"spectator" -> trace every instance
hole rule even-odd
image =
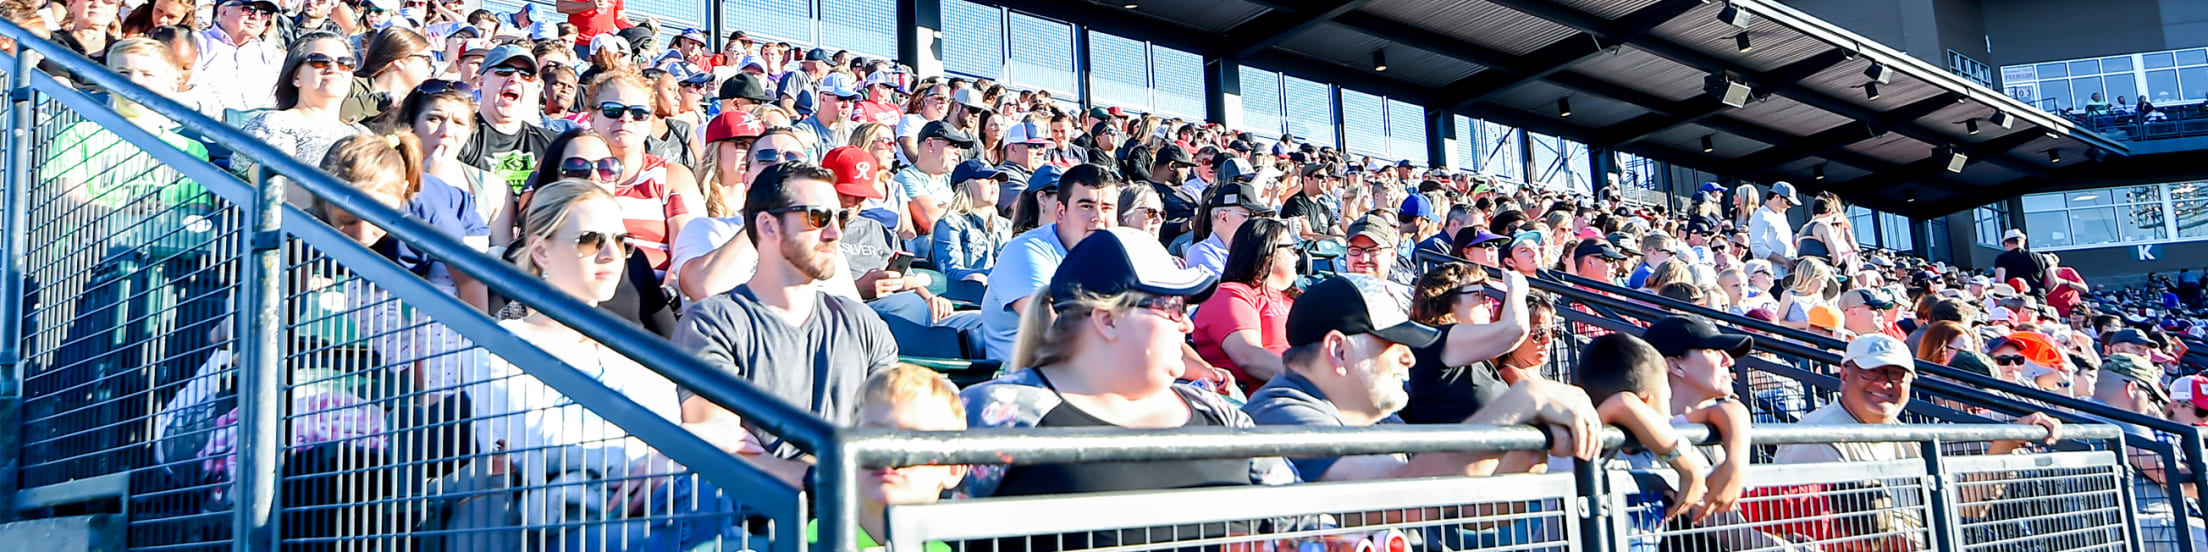
[[[1205,239],[1188,247],[1184,257],[1187,266],[1203,269],[1221,275],[1234,239],[1241,226],[1253,218],[1272,217],[1272,210],[1264,202],[1257,187],[1245,182],[1230,182],[1215,190],[1208,197],[1204,208],[1205,224],[1198,225],[1197,233],[1209,232]]]
[[[88,58],[98,64],[105,65],[108,45],[120,39],[121,27],[117,19],[120,1],[116,0],[72,0],[62,3],[63,15],[59,25],[50,36],[53,42]]]
[[[290,63],[284,47],[264,38],[271,18],[281,10],[270,0],[222,0],[214,9],[215,25],[202,32],[192,88],[200,89],[218,105],[229,110],[248,111],[272,106],[270,91],[291,80],[294,64]],[[299,51],[299,44],[295,43],[291,50]]]
[[[1794,237],[1800,257],[1819,257],[1838,270],[1845,271],[1857,266],[1858,253],[1844,213],[1844,206],[1836,195],[1828,191],[1815,196],[1811,205],[1811,217]]]
[[[1993,280],[1997,282],[2007,282],[2013,278],[2022,278],[2028,288],[2016,288],[2017,292],[2038,296],[2045,296],[2045,278],[2049,271],[2050,267],[2041,255],[2028,249],[2026,233],[2019,229],[2011,229],[2005,232],[2002,244],[2005,251],[1995,258]]]
[[[1786,217],[1786,211],[1799,203],[1792,184],[1784,182],[1778,182],[1773,184],[1760,209],[1756,209],[1749,222],[1749,235],[1750,249],[1756,259],[1768,260],[1774,263],[1792,263],[1797,254],[1792,237],[1794,233]]]
[[[307,162],[319,161],[332,144],[341,138],[367,132],[363,126],[341,122],[338,109],[350,84],[348,76],[356,64],[345,41],[336,35],[318,34],[304,37],[289,50],[279,73],[285,77],[274,85],[275,111],[261,112],[239,129],[248,135],[265,142],[277,151]],[[296,207],[305,208],[312,205],[312,195],[303,188],[286,185],[285,200]],[[255,170],[254,163],[248,162],[234,164],[233,170],[249,175]],[[236,9],[249,11],[252,5]]]
[[[714,295],[687,306],[673,342],[710,365],[740,377],[837,425],[848,425],[854,420],[856,394],[869,374],[892,365],[898,356],[895,341],[877,315],[851,299],[823,293],[816,282],[834,277],[842,223],[849,221],[848,211],[838,207],[834,172],[803,162],[786,162],[762,172],[747,193],[745,237],[754,242],[760,261],[750,281],[727,293]],[[794,447],[748,432],[737,415],[685,391],[683,418],[700,435],[778,475],[805,471]]]
[[[568,22],[577,29],[574,45],[579,49],[602,35],[610,36],[618,31],[632,27],[624,11],[624,0],[560,0],[554,5],[557,12],[568,16]]]
[[[2109,334],[2104,338],[2106,342],[2105,355],[2112,356],[2118,354],[2130,354],[2150,359],[2156,356],[2158,347],[2155,341],[2144,332],[2135,328],[2125,328]]]
[[[1439,338],[1431,344],[1412,347],[1413,363],[1407,375],[1408,403],[1401,411],[1402,420],[1411,423],[1456,423],[1492,403],[1516,382],[1504,373],[1508,358],[1501,358],[1531,339],[1528,300],[1530,289],[1522,275],[1505,271],[1499,280],[1488,278],[1487,270],[1462,263],[1441,263],[1421,276],[1411,295],[1410,319],[1439,329]],[[1500,311],[1489,294],[1490,289],[1501,291]],[[1538,372],[1541,366],[1521,366]]]
[[[1163,207],[1154,188],[1147,186],[1125,186],[1120,193],[1119,206],[1119,226],[1133,228],[1155,236],[1159,235],[1164,223]]]
[[[1711,506],[1704,472],[1710,461],[1671,428],[1671,422],[1691,420],[1690,413],[1672,416],[1672,385],[1665,380],[1665,371],[1670,361],[1641,338],[1616,333],[1596,337],[1583,348],[1580,365],[1573,371],[1574,383],[1586,391],[1596,407],[1601,423],[1620,426],[1642,446],[1642,451],[1624,452],[1606,462],[1616,467],[1646,470],[1668,465],[1676,475],[1670,497],[1659,491],[1644,490],[1623,496],[1629,509],[1662,513],[1661,517],[1646,515],[1633,517],[1629,537],[1636,542],[1655,539],[1664,522],[1691,512],[1690,521],[1701,521]],[[1734,340],[1716,334],[1714,328],[1708,328],[1709,341],[1684,344],[1689,346],[1734,348]],[[1685,338],[1685,329],[1668,329],[1660,335]],[[1709,414],[1714,411],[1698,411],[1705,421],[1726,418]],[[1711,475],[1739,473],[1737,468],[1713,471]],[[1563,468],[1552,463],[1551,470]],[[1682,352],[1683,357],[1694,353]]]
[[[916,145],[909,158],[913,161],[895,174],[892,187],[900,189],[908,204],[909,213],[916,227],[932,230],[950,203],[953,192],[950,174],[959,164],[962,152],[975,146],[975,140],[970,134],[939,121],[929,121],[910,136]],[[924,241],[915,242],[915,247],[923,247],[928,244]]]
[[[1841,389],[1837,400],[1807,414],[1797,423],[1807,425],[1859,424],[1897,424],[1911,397],[1910,390],[1916,375],[1915,362],[1900,341],[1889,336],[1874,334],[1857,337],[1849,343],[1840,368]],[[1893,442],[1859,442],[1788,445],[1779,446],[1772,462],[1782,464],[1829,462],[1869,462],[1919,457],[1919,451],[1912,444]],[[2016,424],[2041,426],[2050,430],[2050,443],[2059,435],[2062,423],[2044,414],[2034,413],[2017,420]],[[2007,454],[2023,446],[2022,442],[1994,442],[1989,454]]]
[[[663,277],[670,268],[670,244],[679,239],[679,229],[704,209],[692,203],[701,195],[689,169],[646,151],[646,142],[656,118],[650,106],[650,86],[635,72],[607,72],[591,83],[587,95],[592,106],[588,127],[606,146],[611,157],[619,161],[619,174],[611,191],[621,199],[631,244],[643,254],[651,268]],[[785,162],[804,159],[804,154],[800,151],[778,152]],[[769,150],[756,149],[750,153],[755,158],[766,155]]]
[[[2046,296],[2046,303],[2057,311],[2060,317],[2067,319],[2083,304],[2085,294],[2090,291],[2083,278],[2073,267],[2061,266],[2059,256],[2048,252],[2045,256],[2045,263],[2049,269],[2043,277],[2044,285],[2047,289]],[[2182,304],[2193,304],[2193,295],[2181,293]]]
[[[272,17],[272,24],[277,27],[280,41],[286,44],[293,42],[299,37],[310,33],[323,32],[345,35],[357,34],[357,26],[348,21],[342,23],[333,17],[334,9],[338,2],[334,0],[302,0],[297,5],[297,12],[287,17]]]
[[[1192,340],[1197,353],[1208,363],[1232,373],[1237,384],[1252,391],[1281,373],[1281,353],[1287,349],[1284,323],[1299,291],[1295,285],[1298,280],[1296,246],[1285,225],[1276,219],[1260,218],[1239,225],[1237,237],[1225,262],[1218,290],[1196,310]]]
[[[650,104],[654,119],[645,140],[646,151],[671,163],[688,168],[696,166],[697,130],[691,121],[700,116],[695,103],[683,104],[678,78],[663,71],[653,70],[653,75],[646,75],[645,79],[650,88]]]
[[[798,111],[800,105],[811,105],[817,108],[819,101],[815,87],[827,73],[828,53],[823,49],[815,48],[805,53],[797,63],[798,69],[784,72],[777,77],[775,89],[780,93],[775,102],[785,110]]]
[[[1173,176],[1187,173],[1182,168],[1172,166],[1179,158],[1171,151],[1161,151],[1151,168],[1152,179],[1169,179],[1162,181],[1155,181],[1149,184],[1160,199],[1164,207],[1163,226],[1159,236],[1166,243],[1172,243],[1182,235],[1191,231],[1195,225],[1196,212],[1207,196],[1208,187],[1191,188],[1184,183],[1171,180]],[[1190,164],[1194,165],[1194,158],[1189,158]]]
[[[1318,163],[1305,163],[1301,168],[1300,186],[1297,192],[1283,201],[1281,212],[1284,218],[1300,220],[1297,228],[1302,239],[1322,239],[1339,236],[1341,213],[1323,204],[1322,200],[1337,186],[1341,176],[1338,168],[1331,165]]]
[[[1117,223],[1118,194],[1121,182],[1100,166],[1076,166],[1054,181],[1053,214],[1055,221],[1016,236],[1005,246],[991,271],[981,310],[988,359],[1012,359],[1014,339],[1020,325],[1020,313],[1028,311],[1029,295],[1051,283],[1049,275],[1057,271],[1071,245],[1076,245],[1094,231],[1112,229]]]
[[[804,119],[798,125],[811,131],[820,141],[813,150],[817,156],[824,156],[826,151],[849,143],[853,132],[859,123],[852,121],[853,109],[862,95],[853,85],[852,78],[846,73],[830,73],[823,76],[813,115]]]
[[[1485,228],[1474,225],[1459,229],[1453,238],[1452,249],[1457,255],[1477,265],[1490,268],[1503,268],[1500,262],[1501,257],[1500,250],[1510,243],[1510,239],[1490,232]]]
[[[707,155],[716,160],[712,182],[706,185],[706,215],[692,220],[672,249],[670,264],[677,268],[676,284],[686,298],[694,300],[723,293],[750,279],[755,269],[758,257],[752,240],[736,239],[744,227],[743,202],[751,181],[765,170],[784,163],[788,156],[777,154],[753,162],[750,152],[754,150],[786,151],[803,147],[800,140],[786,129],[763,130],[754,116],[744,112],[728,112],[717,116],[707,131],[712,148]],[[732,164],[726,156],[738,157]],[[727,172],[740,166],[741,172]],[[864,156],[852,149],[851,154]]]
[[[1403,237],[1409,244],[1399,255],[1413,261],[1410,267],[1424,266],[1416,260],[1416,254],[1421,251],[1447,253],[1449,249],[1447,241],[1449,237],[1441,236],[1441,229],[1445,208],[1437,205],[1427,194],[1411,194],[1400,204],[1399,215]]]
[[[1617,263],[1630,258],[1609,242],[1601,239],[1585,239],[1575,245],[1571,256],[1573,272],[1577,276],[1605,284],[1616,284]]]
[[[1042,149],[1049,143],[1041,126],[1027,119],[1007,126],[1002,143],[1004,162],[997,168],[1007,176],[999,194],[999,198],[1018,198],[1026,191],[1030,178],[1044,163]]]
[[[1518,231],[1509,243],[1508,253],[1500,261],[1504,268],[1527,277],[1542,277],[1540,270],[1542,263],[1539,259],[1545,238],[1544,233],[1538,230]]]
[[[1678,257],[1678,242],[1669,235],[1660,233],[1650,233],[1641,240],[1639,251],[1643,254],[1643,260],[1628,276],[1625,287],[1636,289],[1647,289],[1659,286],[1646,285],[1650,274],[1654,272],[1657,265]]]
[[[1832,301],[1840,292],[1839,286],[1833,282],[1830,266],[1815,258],[1804,258],[1795,264],[1788,277],[1786,289],[1780,293],[1777,302],[1781,323],[1790,327],[1804,328],[1808,326],[1808,309],[1817,306],[1832,306]]]
[[[955,386],[943,376],[927,368],[901,363],[869,376],[859,392],[858,427],[891,430],[916,431],[961,431],[966,429],[965,409]],[[957,487],[972,467],[962,465],[887,468],[876,483],[860,485],[858,498],[860,502],[859,534],[855,536],[860,549],[870,549],[882,546],[875,535],[887,535],[885,509],[892,505],[914,505],[935,503],[948,491]],[[817,519],[807,522],[806,532],[808,543],[818,542]],[[938,542],[926,543],[925,552],[950,552],[951,546]]]
[[[1368,214],[1352,223],[1348,229],[1349,237],[1343,258],[1345,274],[1361,274],[1407,287],[1413,284],[1418,275],[1398,268],[1398,258],[1400,238],[1395,229],[1395,224],[1379,215]]]
[[[1807,315],[1806,328],[1810,333],[1844,341],[1852,339],[1856,335],[1845,328],[1845,315],[1834,306],[1821,304],[1809,307]]]
[[[2168,393],[2170,401],[2165,418],[2180,423],[2197,427],[2208,426],[2208,376],[2191,375],[2177,378],[2171,383]]]
[[[69,196],[98,208],[87,220],[112,220],[111,212],[195,212],[213,207],[213,197],[193,181],[185,177],[155,178],[158,161],[95,121],[78,121],[67,126],[48,144],[39,175],[50,181],[42,185],[70,191]],[[163,95],[176,94],[178,65],[161,44],[148,39],[126,39],[117,41],[111,50],[107,65],[133,83]],[[107,99],[116,112],[173,147],[203,161],[209,156],[205,144],[178,134],[175,123],[117,94]],[[134,219],[115,221],[126,226],[137,224]]]
[[[194,2],[183,0],[152,0],[140,4],[122,19],[122,36],[126,38],[137,37],[149,37],[153,29],[158,27],[173,26],[196,31],[202,27]],[[196,61],[196,56],[179,56],[179,59]]]
[[[538,66],[542,67],[541,126],[555,133],[562,133],[580,126],[576,121],[585,116],[575,110],[581,89],[578,75],[572,67],[559,61],[540,56]]]
[[[958,165],[951,178],[957,186],[943,218],[937,222],[932,237],[934,249],[930,256],[937,269],[953,280],[971,280],[986,285],[989,269],[994,265],[998,252],[1010,237],[1010,222],[997,214],[998,193],[1007,175],[979,160],[969,160]]]
[[[897,125],[903,116],[904,112],[896,98],[900,87],[894,75],[887,72],[877,72],[867,77],[862,90],[866,97],[856,105],[855,121],[862,123],[875,123],[883,125]],[[723,99],[727,97],[724,91]]]
[[[360,39],[364,44],[359,67],[355,70],[350,91],[339,109],[340,119],[349,124],[377,118],[436,72],[428,42],[417,33],[403,28],[387,28],[369,33]],[[330,0],[308,0],[328,4]],[[470,97],[471,111],[474,100]]]
[[[948,114],[948,106],[951,100],[947,85],[936,84],[917,89],[905,107],[905,114],[896,125],[897,156],[900,162],[913,163],[920,154],[922,141],[919,137],[929,123],[942,122]],[[970,143],[971,139],[960,141]],[[948,130],[956,127],[944,127]],[[966,133],[958,132],[962,137]]]
[[[480,101],[476,129],[461,150],[460,160],[498,175],[510,186],[519,189],[531,173],[550,161],[548,149],[557,134],[537,123],[534,109],[540,98],[539,68],[526,49],[501,46],[488,53],[481,73],[476,76]]]
[[[479,252],[490,252],[495,245],[502,251],[507,243],[495,241],[496,222],[504,225],[504,239],[512,241],[512,199],[503,183],[490,181],[483,171],[462,165],[455,159],[460,145],[466,141],[474,117],[467,84],[448,81],[427,81],[406,98],[399,113],[425,152],[416,152],[421,182],[407,195],[406,208],[409,214],[454,237],[459,238]],[[488,312],[490,302],[487,287],[468,275],[451,271],[447,265],[405,243],[392,243],[397,261],[449,293],[455,293],[467,304]],[[480,208],[479,199],[496,202],[489,214]]]
[[[1178,351],[1187,334],[1186,301],[1210,294],[1213,278],[1203,271],[1177,267],[1156,240],[1131,229],[1100,228],[1094,234],[1084,231],[1048,283],[1014,305],[1024,307],[1019,343],[1009,363],[1016,371],[964,390],[969,425],[980,427],[1095,427],[1170,428],[1204,426],[1250,427],[1250,418],[1215,395],[1174,381],[1184,366]],[[1294,483],[1295,471],[1278,458],[975,467],[962,496],[1008,496],[1229,485]],[[1070,172],[1062,196],[1079,190],[1114,191],[1116,181],[1102,166],[1084,165]],[[1118,542],[1090,543],[1114,547]],[[1095,536],[1109,541],[1113,534]]]
[[[1834,306],[1844,315],[1844,327],[1848,332],[1858,335],[1881,334],[1904,340],[1907,336],[1887,319],[1889,310],[1898,305],[1887,298],[1880,288],[1858,288],[1841,292]]]
[[[1979,351],[1977,338],[1963,324],[1953,321],[1942,320],[1929,323],[1919,335],[1923,342],[1915,350],[1917,359],[1931,363],[1959,367],[1964,363],[1989,368],[1983,375],[1996,376],[1990,369],[1994,364]],[[1963,357],[1979,357],[1975,359],[1958,363],[1957,359]]]
[[[891,128],[882,124],[868,123],[859,123],[852,133],[850,145],[870,154],[874,160],[873,169],[882,175],[875,180],[877,186],[882,192],[882,200],[870,200],[864,204],[861,214],[882,223],[886,227],[897,228],[902,239],[910,232],[909,203],[900,199],[904,194],[902,188],[893,184],[889,170],[896,166],[896,146]]]
[[[1387,423],[1412,400],[1402,389],[1415,349],[1437,346],[1446,340],[1436,329],[1408,320],[1400,302],[1383,281],[1359,275],[1344,275],[1313,285],[1309,298],[1290,312],[1288,370],[1257,391],[1244,409],[1256,423],[1267,425],[1368,426]],[[1578,389],[1551,382],[1527,382],[1498,391],[1495,398],[1465,417],[1445,422],[1487,425],[1533,424],[1550,427],[1556,437],[1553,453],[1590,460],[1600,448],[1590,441],[1598,428],[1592,406]],[[1312,482],[1487,474],[1497,453],[1428,453],[1410,456],[1386,455],[1292,459],[1299,473]]]

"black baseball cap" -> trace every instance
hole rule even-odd
[[[916,144],[934,138],[941,138],[949,141],[952,145],[963,148],[973,148],[977,141],[970,135],[941,121],[933,121],[926,124],[915,137]]]
[[[1392,290],[1382,281],[1365,275],[1343,274],[1310,286],[1291,308],[1284,326],[1290,347],[1319,343],[1331,331],[1337,330],[1346,335],[1371,334],[1386,340],[1414,348],[1427,347],[1439,340],[1442,334],[1435,328],[1408,319],[1408,298]]]
[[[1608,260],[1623,260],[1630,258],[1619,250],[1606,240],[1596,239],[1586,239],[1579,242],[1572,254],[1572,259],[1577,260],[1586,256],[1599,255]]]
[[[1158,152],[1156,159],[1159,161],[1168,161],[1175,164],[1194,166],[1195,162],[1193,158],[1185,149],[1175,145],[1167,145]]]
[[[1051,279],[1049,288],[1053,301],[1062,304],[1071,303],[1083,292],[1106,295],[1135,291],[1155,295],[1188,297],[1191,304],[1200,303],[1213,292],[1216,280],[1207,269],[1192,267],[1183,268],[1155,237],[1133,228],[1114,228],[1092,233],[1067,252]]]
[[[770,102],[775,99],[767,93],[764,80],[758,76],[740,72],[723,81],[719,89],[718,97],[723,100],[738,99],[745,99],[760,102]]]
[[[1216,192],[1209,194],[1206,199],[1205,208],[1241,207],[1249,211],[1251,216],[1270,216],[1272,209],[1262,202],[1255,185],[1245,181],[1219,183]]]
[[[1748,335],[1723,333],[1703,316],[1670,316],[1656,321],[1644,331],[1642,338],[1653,346],[1662,355],[1668,357],[1682,357],[1692,350],[1705,349],[1722,350],[1735,359],[1747,355],[1753,347],[1753,338]]]

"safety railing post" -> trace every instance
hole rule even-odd
[[[1616,552],[1624,549],[1612,533],[1613,514],[1606,490],[1608,474],[1599,464],[1600,460],[1575,460],[1573,473],[1579,501],[1582,509],[1579,515],[1581,552]]]
[[[246,258],[241,265],[241,284],[237,316],[241,318],[233,329],[237,340],[240,420],[237,469],[233,480],[234,550],[241,552],[270,552],[277,549],[278,521],[276,488],[279,459],[284,450],[281,425],[284,407],[282,356],[283,319],[280,313],[282,293],[280,210],[283,204],[282,184],[265,167],[253,174],[254,202],[247,209]]]
[[[2117,460],[2113,475],[2120,504],[2131,506],[2118,508],[2124,527],[2125,542],[2130,543],[2130,549],[2144,549],[2144,542],[2138,518],[2141,497],[2137,495],[2128,444],[2130,437],[2126,432],[2119,432],[2115,438],[2109,440]]]
[[[2208,462],[2204,462],[2203,455],[2208,449],[2204,449],[2201,433],[2196,429],[2182,433],[2177,449],[2172,451],[2172,456],[2167,464],[2166,474],[2184,473],[2175,469],[2175,464],[2182,463],[2190,472],[2191,478],[2175,477],[2164,477],[2169,483],[2167,490],[2170,500],[2173,519],[2186,520],[2191,515],[2183,488],[2189,484],[2196,492],[2208,488]],[[2189,523],[2180,522],[2175,524],[2179,533],[2176,537],[2180,552],[2200,552],[2195,545],[2196,539],[2194,532],[2204,530]]]
[[[818,517],[819,529],[818,550],[829,552],[859,552],[855,537],[859,532],[858,518],[859,512],[857,491],[859,467],[857,459],[845,444],[840,433],[816,457],[818,461],[811,485],[816,500],[813,506]],[[807,552],[816,549],[804,548]]]
[[[1944,441],[1935,439],[1919,442],[1921,456],[1925,464],[1925,477],[1924,494],[1928,499],[1929,515],[1935,522],[1926,524],[1930,541],[1928,549],[1937,552],[1957,552],[1961,540],[1960,527],[1961,523],[1955,502],[1961,498],[1957,488],[1958,481],[1943,471],[1941,446]]]
[[[0,238],[5,240],[5,250],[0,255],[0,302],[6,307],[0,310],[0,521],[13,520],[17,512],[15,496],[19,486],[24,371],[21,348],[23,318],[26,314],[24,258],[28,242],[27,234],[30,174],[29,141],[33,126],[32,91],[29,76],[41,55],[26,48],[19,48],[8,81],[9,114],[6,129],[5,213],[0,222]]]

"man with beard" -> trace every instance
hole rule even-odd
[[[886,325],[871,309],[856,300],[824,293],[817,285],[835,274],[843,228],[853,212],[841,208],[832,171],[810,163],[784,163],[761,173],[749,189],[744,206],[745,237],[754,243],[760,259],[752,279],[735,289],[688,305],[673,339],[676,346],[787,401],[839,425],[850,425],[859,391],[869,374],[896,363],[899,351]],[[768,452],[779,458],[795,458],[795,449],[772,441],[750,442],[738,416],[684,391],[684,422],[727,451],[754,456]]]
[[[537,63],[529,50],[516,45],[503,45],[489,51],[481,70],[479,91],[481,95],[475,131],[461,149],[457,160],[492,172],[517,189],[545,158],[546,150],[556,134],[534,122],[539,117],[536,103],[540,97],[540,82]]]

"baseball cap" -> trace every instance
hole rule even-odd
[[[1218,164],[1217,179],[1223,182],[1229,182],[1239,179],[1253,178],[1257,173],[1246,162],[1238,158],[1229,157]]]
[[[683,40],[685,39],[694,41],[702,46],[710,47],[710,42],[707,38],[705,31],[697,28],[689,28],[684,30],[675,37],[675,40]],[[670,46],[673,45],[671,40]]]
[[[2066,359],[2060,348],[2056,347],[2046,335],[2035,332],[2016,332],[2005,337],[2003,341],[1990,342],[1988,350],[1998,349],[2002,345],[2013,343],[2028,360],[2041,366],[2066,371]]]
[[[960,148],[973,148],[977,141],[970,135],[941,121],[931,121],[926,124],[915,137],[915,143],[920,143],[930,139],[941,138]]]
[[[1399,243],[1399,235],[1393,224],[1370,215],[1366,215],[1353,222],[1348,228],[1348,238],[1353,239],[1359,236],[1364,236],[1371,240],[1378,246],[1393,248]]]
[[[1896,303],[1888,299],[1883,292],[1876,289],[1853,289],[1841,294],[1837,301],[1837,308],[1844,310],[1860,306],[1866,306],[1876,310],[1885,310],[1895,307]]]
[[[1407,220],[1413,217],[1424,218],[1430,220],[1438,220],[1440,216],[1429,199],[1424,194],[1409,194],[1400,206],[1399,210],[1402,218]]]
[[[681,79],[680,83],[694,85],[702,85],[711,83],[713,79],[713,75],[709,72],[699,71],[692,73]]]
[[[1048,143],[1047,132],[1038,125],[1031,122],[1023,122],[1007,127],[1005,137],[1003,141],[1006,144],[1027,144],[1031,145]]]
[[[852,77],[845,73],[835,72],[827,75],[823,78],[818,88],[820,93],[842,98],[853,98],[863,95],[853,81]]]
[[[826,50],[822,48],[814,48],[806,53],[803,59],[805,61],[829,61],[832,55]]]
[[[1058,187],[1058,181],[1064,172],[1064,168],[1057,165],[1046,164],[1036,169],[1028,180],[1028,190],[1043,193],[1055,191]]]
[[[1795,193],[1795,187],[1787,182],[1781,181],[1773,184],[1771,188],[1771,194],[1782,196],[1790,202],[1797,205],[1801,203]]]
[[[1105,108],[1101,107],[1093,107],[1087,112],[1088,118],[1105,119],[1112,118],[1113,114]]]
[[[281,8],[278,3],[268,0],[225,0],[220,5],[240,5],[247,4],[264,5],[268,6],[270,10],[274,11],[281,12]]]
[[[2127,353],[2117,353],[2110,356],[2103,361],[2100,368],[2104,373],[2130,380],[2147,389],[2161,401],[2168,402],[2171,398],[2159,382],[2163,372],[2143,357]]]
[[[1227,207],[1241,207],[1248,211],[1251,216],[1269,216],[1273,209],[1263,203],[1255,185],[1246,182],[1228,182],[1219,185],[1216,193],[1207,194],[1205,208],[1212,209]]]
[[[763,72],[771,72],[771,68],[767,67],[766,63],[762,57],[755,55],[747,55],[740,59],[737,65],[739,70],[752,68],[756,67]]]
[[[1162,161],[1168,161],[1175,164],[1191,166],[1195,165],[1194,159],[1186,150],[1177,145],[1169,144],[1160,149],[1157,155],[1157,160]]]
[[[1520,247],[1536,247],[1544,243],[1546,239],[1546,235],[1541,231],[1533,230],[1518,233],[1512,236],[1511,248],[1516,249]]]
[[[761,77],[745,73],[738,73],[723,81],[719,90],[718,97],[723,100],[738,99],[743,99],[761,102],[770,102],[775,99],[767,93],[765,82]]]
[[[630,49],[627,41],[616,35],[609,33],[603,33],[594,37],[590,43],[590,51],[594,55],[602,52],[609,48],[624,53],[628,53]]]
[[[2196,375],[2191,375],[2178,378],[2172,382],[2167,394],[2171,402],[2178,402],[2187,403],[2199,408],[2208,408],[2208,376]],[[2104,362],[2104,369],[2108,365]]]
[[[1491,232],[1484,228],[1474,226],[1460,229],[1453,238],[1452,243],[1453,249],[1458,251],[1477,245],[1511,239]]]
[[[1645,330],[1641,337],[1655,347],[1657,351],[1667,357],[1682,357],[1692,350],[1705,349],[1722,350],[1735,359],[1744,356],[1750,352],[1753,346],[1753,338],[1747,335],[1722,333],[1706,318],[1699,316],[1671,316],[1656,321]]]
[[[953,101],[974,110],[987,110],[988,106],[983,103],[981,96],[974,88],[963,88],[955,92],[952,97]]]
[[[879,172],[874,155],[854,146],[841,146],[831,150],[824,156],[821,164],[836,175],[834,185],[838,194],[872,199],[880,199],[884,197],[876,184]]]
[[[538,63],[529,49],[511,44],[499,46],[488,51],[485,55],[485,60],[478,73],[487,73],[493,68],[507,65],[514,62],[521,62],[525,64],[526,68],[533,72],[538,70]]]
[[[1851,363],[1861,369],[1875,369],[1894,366],[1915,372],[1915,359],[1908,354],[1906,345],[1902,341],[1883,334],[1867,334],[1856,338],[1848,344],[1843,360],[1844,363]]]
[[[1761,273],[1776,276],[1775,270],[1772,264],[1768,260],[1760,259],[1755,260],[1744,262],[1744,274],[1751,276],[1760,272]]]
[[[1608,260],[1624,260],[1629,258],[1617,249],[1614,245],[1604,240],[1589,239],[1580,241],[1570,257],[1576,261],[1587,256],[1598,255]]]
[[[724,111],[708,123],[705,133],[706,143],[711,143],[741,138],[755,138],[764,133],[764,124],[749,112],[740,110]]]
[[[953,184],[957,184],[976,179],[996,179],[1001,180],[1009,176],[983,161],[976,159],[962,162],[953,169],[950,180]]]
[[[1983,275],[1978,275],[1970,277],[1969,285],[1986,286],[1990,285],[1990,278]]]
[[[1289,345],[1293,347],[1319,343],[1331,331],[1339,331],[1345,335],[1371,334],[1382,339],[1414,348],[1429,346],[1440,338],[1440,332],[1434,328],[1408,319],[1408,298],[1393,292],[1380,280],[1364,275],[1344,274],[1310,286],[1291,308],[1284,325]]]
[[[1215,279],[1208,270],[1193,267],[1183,268],[1155,237],[1139,230],[1128,228],[1114,228],[1090,234],[1069,251],[1051,278],[1049,289],[1052,299],[1059,304],[1069,304],[1083,293],[1109,295],[1131,291],[1156,295],[1189,297],[1190,303],[1200,303],[1214,289]]]
[[[1688,231],[1689,235],[1702,234],[1711,234],[1716,232],[1716,225],[1706,217],[1696,217],[1689,222]]]
[[[1808,308],[1807,316],[1809,324],[1815,327],[1827,330],[1837,330],[1841,328],[1843,320],[1842,313],[1831,305],[1814,305]]]
[[[2124,343],[2153,346],[2157,344],[2143,332],[2134,328],[2125,328],[2112,333],[2108,339],[2110,345]]]

